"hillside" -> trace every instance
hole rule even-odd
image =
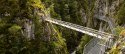
[[[70,29],[59,25],[54,24],[45,20],[45,19],[50,18],[51,18],[63,21],[68,22],[82,26],[104,32],[108,33],[113,34],[116,40],[113,42],[115,42],[114,46],[110,48],[110,49],[106,51],[110,53],[108,54],[117,54],[122,52],[124,54],[122,49],[124,49],[124,45],[125,27],[125,1],[123,0],[0,0],[0,45],[0,54],[70,54],[74,52],[76,53],[74,54],[83,54],[86,44],[91,43],[89,42],[95,38],[87,34]],[[101,41],[96,41],[99,42]]]

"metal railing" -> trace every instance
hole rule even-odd
[[[55,19],[50,18],[46,18],[45,20],[52,23],[63,26],[64,27],[78,31],[89,35],[97,38],[107,40],[111,38],[112,38],[113,35],[111,34],[100,31],[90,28],[82,26],[75,24],[63,21]]]
[[[50,18],[46,18],[45,20],[52,23],[63,26],[64,27],[78,31],[89,35],[94,37],[96,37],[89,41],[89,42],[84,48],[84,49],[83,53],[86,54],[104,54],[106,50],[107,49],[113,46],[113,41],[112,40],[114,36],[114,35],[100,31],[90,28],[86,27],[71,23],[59,20]],[[104,41],[104,43],[100,43],[103,42]]]
[[[100,31],[90,28],[86,27],[71,23],[59,20],[48,17],[44,17],[46,18],[43,20],[59,25],[73,30],[87,34],[91,36],[96,37],[94,38],[87,43],[89,44],[86,44],[85,48],[84,46],[84,50],[83,53],[86,54],[104,54],[106,49],[109,48],[111,48],[113,46],[114,42],[112,41],[112,37],[114,37],[114,35],[104,32]],[[101,16],[97,17],[97,14],[95,17],[100,19],[102,18],[106,18],[103,16]],[[107,20],[103,19],[102,20],[106,21]],[[100,43],[103,42],[104,41],[104,43]]]
[[[107,49],[112,47],[114,44],[113,40],[111,39],[108,40],[110,41],[105,41],[97,38],[93,38],[90,42],[89,41],[87,45],[86,43],[86,46],[84,48],[83,54],[104,54]],[[103,42],[103,43],[102,44],[102,42]]]
[[[99,39],[98,38],[94,38],[88,42],[84,47],[84,49],[83,53],[86,54],[96,45],[98,44]]]

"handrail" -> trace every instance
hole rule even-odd
[[[70,29],[72,29],[83,33],[87,34],[91,36],[98,37],[96,38],[103,39],[107,40],[111,38],[112,38],[113,35],[111,34],[100,31],[90,28],[82,26],[75,24],[63,21],[51,18],[46,18],[45,20],[52,23],[66,27]]]

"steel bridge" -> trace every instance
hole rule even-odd
[[[87,46],[84,46],[83,54],[105,54],[105,52],[107,49],[108,48],[112,47],[114,43],[113,41],[114,37],[114,35],[112,34],[107,33],[102,31],[100,31],[90,28],[75,24],[68,22],[66,22],[64,21],[51,18],[49,17],[51,16],[46,17],[42,15],[44,14],[39,13],[37,14],[44,17],[42,19],[51,23],[59,25],[73,30],[86,34],[95,37],[89,42],[87,42],[89,43],[85,45]],[[70,54],[76,54],[76,51],[75,51]],[[104,43],[101,43],[102,42]]]
[[[104,32],[100,31],[90,28],[82,26],[75,24],[63,21],[51,18],[47,18],[44,20],[58,25],[59,25],[73,30],[84,33],[97,38],[109,41],[110,38],[111,40],[114,36],[115,35]]]
[[[107,48],[111,48],[109,47],[113,46],[113,41],[112,41],[114,37],[114,35],[112,34],[107,33],[102,31],[100,31],[90,28],[82,26],[68,22],[63,21],[51,18],[46,18],[45,21],[49,21],[48,22],[56,24],[70,29],[83,33],[94,37],[88,44],[86,44],[85,48],[84,46],[83,54],[104,54]],[[99,42],[104,42],[102,44]],[[75,52],[71,53],[74,54],[75,54]]]

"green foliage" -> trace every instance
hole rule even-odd
[[[90,40],[90,38],[88,38],[88,35],[84,35],[83,37],[82,35],[81,41],[76,50],[76,54],[82,54],[84,49],[84,47]]]
[[[35,8],[45,9],[44,5],[42,4],[40,0],[29,0],[27,3]]]
[[[124,40],[125,36],[125,28],[123,27],[117,26],[119,27],[115,28],[117,32],[117,34],[115,35],[119,36],[115,42],[115,44],[111,49],[109,52],[111,54],[121,54],[122,53],[122,49],[123,51],[125,47],[124,48],[125,44]]]
[[[72,30],[59,26],[54,25],[54,26],[50,23],[47,22],[40,18],[42,18],[50,17],[50,14],[52,18],[60,19],[61,20],[66,21],[77,24],[87,26],[93,28],[94,28],[94,23],[93,19],[96,20],[93,18],[95,9],[95,4],[96,0],[57,0],[0,0],[0,39],[0,54],[68,54],[74,50],[78,51],[77,52],[77,54],[82,54],[83,52],[84,47],[88,41],[92,38],[87,35],[82,34],[78,32]],[[118,24],[124,24],[125,21],[123,20],[125,19],[124,14],[125,8],[125,4],[122,4],[119,9],[116,15],[117,17]],[[25,25],[26,23],[30,25],[32,27],[31,30],[30,35],[24,34],[27,33]],[[84,23],[82,22],[86,20],[83,20],[82,12],[84,12],[87,18],[87,23]],[[119,26],[120,27],[115,28],[117,32],[116,35],[120,35],[119,34],[123,28]],[[30,39],[26,38],[28,36],[35,36],[29,40]],[[42,16],[43,17],[39,17],[39,11]],[[100,23],[95,23],[98,24]],[[31,28],[26,28],[29,29]],[[110,2],[112,2],[111,0]]]
[[[46,9],[43,3],[39,0],[1,0],[0,3],[1,4],[0,7],[0,31],[1,29],[0,34],[0,54],[57,54],[61,53],[64,54],[62,53],[68,54],[65,42],[64,41],[64,40],[59,33],[58,31],[55,35],[50,34],[49,36],[51,36],[52,36],[51,41],[47,40],[47,38],[49,37],[44,37],[49,35],[47,34],[52,31],[51,30],[50,28],[48,32],[47,33],[46,29],[49,29],[45,27],[53,28],[49,25],[47,25],[47,22],[45,22],[41,21],[41,20],[40,16],[39,18],[36,12],[40,10],[41,12],[42,10],[44,15],[49,14],[51,8]],[[32,36],[34,35],[35,36],[34,38],[29,40],[26,36],[28,36],[24,33],[26,33],[25,22],[29,22],[27,20],[31,21],[32,23],[29,24],[32,26],[34,26],[34,29],[31,29],[35,32]],[[53,41],[53,37],[56,37],[57,41]],[[9,15],[6,15],[7,14]]]
[[[114,35],[119,36],[120,32],[125,29],[123,28],[125,27],[118,26],[114,29],[116,30],[116,34]]]
[[[56,39],[56,41],[52,41],[52,42],[54,49],[55,53],[53,54],[59,54],[57,53],[64,54],[69,54],[67,50],[66,43],[65,44],[65,39],[61,37],[62,35],[57,29],[56,27],[53,28],[54,30],[57,34],[57,36],[53,36],[54,39]]]
[[[125,23],[124,19],[125,21],[125,15],[124,17],[125,13],[125,1],[124,1],[121,6],[120,6],[116,16],[117,18],[117,22],[120,26],[121,25]]]
[[[17,25],[14,25],[12,26],[8,29],[10,33],[15,33],[19,31],[20,29],[21,31],[21,27]]]

